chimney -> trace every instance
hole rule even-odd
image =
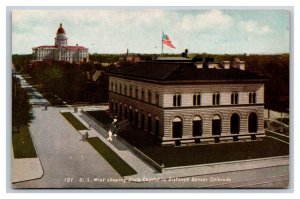
[[[221,66],[225,69],[230,69],[230,61],[221,61]]]
[[[234,58],[233,62],[232,63],[232,67],[242,70],[245,70],[245,61],[240,61],[240,59],[238,58]]]

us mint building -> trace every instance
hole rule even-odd
[[[163,58],[148,62],[141,62],[127,67],[119,68],[109,71],[109,109],[111,114],[116,116],[120,119],[127,119],[133,125],[147,132],[152,134],[160,140],[162,144],[174,144],[179,145],[183,143],[197,143],[209,141],[220,142],[224,140],[256,139],[257,137],[264,136],[264,85],[266,80],[257,74],[245,71],[245,63],[236,58],[233,62],[226,61],[216,62],[212,59],[205,59],[191,60],[184,58]]]

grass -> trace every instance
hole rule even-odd
[[[20,128],[20,132],[16,132],[18,131],[14,129],[12,135],[12,141],[14,156],[16,158],[36,158],[37,156],[29,130],[27,126],[24,126]]]
[[[179,147],[169,146],[140,147],[139,149],[160,165],[163,164],[167,167],[183,166],[201,164],[224,162],[242,160],[247,160],[252,159],[272,157],[285,155],[289,155],[289,145],[276,140],[269,137],[265,137],[262,141],[242,141],[236,142],[215,144],[199,145]]]
[[[72,113],[68,112],[64,112],[62,113],[61,113],[69,122],[76,130],[87,130],[88,128],[79,121]]]
[[[110,118],[109,114],[105,111],[87,111],[87,113],[97,120],[99,122],[100,122],[105,129],[108,130],[113,120]]]
[[[88,141],[95,149],[111,166],[122,176],[127,176],[136,174],[137,172],[133,169],[122,159],[113,151],[104,143],[97,137],[92,137],[94,138],[89,138]]]

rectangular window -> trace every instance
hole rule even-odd
[[[152,96],[151,91],[148,91],[148,102],[151,103],[152,103]]]
[[[145,101],[145,93],[143,89],[142,90],[141,95],[142,95],[141,99],[142,97],[142,101]]]
[[[200,93],[197,97],[197,105],[201,105],[201,98]]]
[[[156,94],[156,105],[159,105],[159,95],[157,91]]]
[[[130,94],[129,92],[130,97],[132,97],[132,86],[130,86],[130,92],[129,90]]]
[[[138,88],[136,86],[135,93],[135,98],[138,99]]]
[[[177,106],[181,106],[181,95],[178,95],[177,98]]]

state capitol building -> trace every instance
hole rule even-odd
[[[55,44],[53,45],[46,45],[35,47],[33,47],[33,51],[34,59],[38,61],[49,60],[65,61],[73,63],[74,62],[79,63],[83,62],[87,62],[89,59],[89,55],[88,48],[87,48],[83,46],[78,46],[78,44],[75,45],[77,46],[68,46],[67,42],[68,38],[67,39],[65,31],[61,24],[60,23],[60,26],[57,31],[55,39]]]

